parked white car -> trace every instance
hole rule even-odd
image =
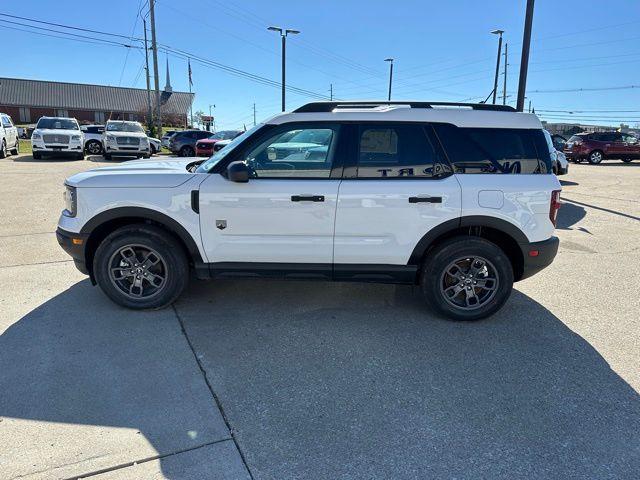
[[[502,105],[384,102],[321,102],[308,104],[293,112],[280,114],[242,134],[208,159],[182,159],[131,162],[82,172],[65,180],[66,204],[57,228],[58,243],[72,256],[79,270],[89,275],[113,301],[130,308],[161,308],[175,301],[188,284],[190,268],[199,278],[246,277],[307,278],[419,285],[428,305],[444,317],[471,321],[496,313],[508,299],[514,282],[533,275],[553,262],[559,244],[554,234],[561,186],[552,169],[550,154],[539,118]]]
[[[18,131],[9,115],[0,112],[0,158],[5,158],[10,153],[16,156],[19,152],[19,140]]]
[[[84,137],[84,148],[86,153],[92,155],[99,155],[103,153],[103,137],[105,126],[103,125],[85,125],[81,126]]]
[[[152,137],[148,137],[148,140],[150,144],[150,155],[154,155],[157,153],[161,152],[161,140]]]
[[[31,137],[32,153],[34,159],[39,159],[45,156],[60,156],[69,157],[77,159],[84,159],[84,144],[83,135],[76,118],[58,117],[41,117],[38,121]]]
[[[554,143],[552,135],[546,130],[544,130],[545,139],[549,148],[550,156],[551,156],[552,168],[553,173],[559,176],[568,174],[569,163],[564,153],[556,149],[556,143]]]
[[[103,135],[104,158],[108,160],[115,156],[133,156],[137,158],[143,157],[147,158],[151,156],[150,142],[142,126],[139,122],[130,121],[108,120]]]

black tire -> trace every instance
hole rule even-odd
[[[512,264],[503,250],[490,241],[477,237],[458,236],[450,239],[442,243],[429,252],[423,264],[420,279],[421,289],[426,302],[436,312],[449,319],[465,321],[472,321],[485,318],[497,312],[504,304],[510,295],[514,281]],[[469,281],[456,279],[451,283],[453,277],[446,272],[450,265],[459,260],[469,260],[475,257],[480,257],[485,261],[487,276],[483,275],[485,267],[481,269],[476,277],[469,278],[470,271],[465,273],[462,269],[458,268],[461,276],[468,277]],[[479,304],[468,306],[458,306],[454,305],[458,300],[462,303],[470,303],[467,299],[471,294],[478,300]],[[445,291],[456,292],[455,288],[466,283],[469,283],[448,300]],[[491,276],[494,277],[493,289],[473,286],[475,282],[491,286]],[[463,293],[463,299],[458,297]]]
[[[154,144],[151,143],[150,146],[150,156],[154,155],[158,152],[157,151],[155,147]]]
[[[117,304],[134,309],[160,309],[172,304],[180,295],[186,287],[189,276],[188,262],[182,247],[174,237],[162,229],[147,225],[133,225],[120,228],[107,236],[99,246],[94,257],[93,270],[96,281],[106,295]],[[153,268],[160,268],[154,272],[146,270],[155,278],[162,276],[163,280],[159,287],[154,287],[152,282],[141,277],[140,297],[134,298],[125,291],[128,286],[132,289],[135,275],[145,275],[143,267],[144,249],[150,250],[159,259]],[[126,248],[132,245],[141,269],[137,268],[134,276],[130,274],[129,266],[124,267],[121,250]],[[122,275],[126,271],[127,278],[115,279],[114,275]],[[148,289],[150,296],[144,296],[144,288]],[[115,274],[110,273],[116,263]]]
[[[104,159],[109,161],[112,160],[112,155],[108,153],[104,153],[103,156]]]
[[[181,148],[179,152],[179,156],[182,157],[191,157],[195,156],[195,150],[190,146],[186,145]]]
[[[19,153],[19,140],[20,139],[16,138],[16,142],[14,147],[15,148],[11,149],[11,154],[14,155],[18,155]]]
[[[42,158],[41,153],[37,152],[33,152],[32,154],[32,158],[35,160],[40,160]]]
[[[621,160],[625,163],[630,163],[634,160],[630,158],[624,158]]]
[[[602,151],[598,150],[593,150],[595,151],[590,152],[587,158],[588,162],[593,165],[596,165],[601,163],[604,158],[604,155]]]
[[[103,153],[103,148],[102,143],[96,140],[90,140],[86,143],[85,148],[85,150],[87,154],[92,155],[99,155]]]
[[[2,139],[2,143],[0,147],[0,159],[3,159],[7,157],[8,156],[8,152],[6,146],[6,141]]]

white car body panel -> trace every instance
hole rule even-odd
[[[246,183],[230,182],[220,175],[212,174],[200,185],[200,209],[202,240],[206,254],[210,262],[272,262],[295,263],[331,263],[333,258],[333,237],[336,205],[340,180],[312,180],[296,181],[276,179],[253,179]],[[291,195],[324,195],[324,202],[292,202]],[[218,220],[226,220],[226,228],[222,230],[215,227]]]
[[[57,153],[62,152],[67,153],[82,153],[84,150],[84,136],[80,130],[56,129],[35,129],[31,138],[32,149],[36,152],[43,153]],[[44,136],[53,137],[52,141],[45,141]],[[69,141],[64,141],[67,137]]]
[[[140,125],[140,131],[121,131],[109,130],[110,125],[114,124],[123,123],[140,124],[137,122],[117,121],[113,120],[106,123],[104,132],[102,138],[103,145],[105,153],[116,156],[150,156],[150,144],[147,136]],[[137,139],[138,144],[124,144],[118,143],[120,139],[128,138]]]
[[[8,150],[15,148],[13,147],[18,145],[18,131],[11,119],[7,114],[0,113],[0,146],[3,140]]]
[[[461,209],[461,197],[460,186],[454,175],[440,180],[343,180],[340,186],[335,230],[334,261],[339,264],[379,264],[406,265],[417,243],[429,230],[446,221],[460,217]],[[442,203],[421,203],[409,204],[408,197],[421,196],[442,197]]]

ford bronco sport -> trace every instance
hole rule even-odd
[[[509,297],[513,282],[530,276],[552,263],[559,245],[554,233],[561,184],[551,172],[550,150],[538,117],[505,106],[422,102],[316,102],[277,116],[249,130],[207,160],[195,158],[157,161],[136,161],[92,170],[69,177],[65,184],[66,206],[60,217],[57,238],[79,268],[115,302],[131,308],[161,308],[174,302],[186,287],[191,269],[201,279],[238,276],[397,283],[419,285],[427,303],[444,317],[465,320],[481,319],[498,311]]]

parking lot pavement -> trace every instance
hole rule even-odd
[[[87,161],[46,164],[0,160],[0,187],[13,193],[0,198],[0,334],[0,471],[12,478],[65,478],[106,469],[98,478],[248,478],[241,454],[255,479],[318,478],[599,478],[635,479],[640,468],[640,298],[637,293],[640,282],[640,164],[571,165],[570,174],[563,178],[563,201],[558,224],[561,243],[559,256],[550,268],[518,284],[505,308],[491,319],[471,324],[442,321],[425,310],[414,287],[312,282],[241,281],[195,282],[175,308],[157,312],[132,312],[114,306],[61,256],[52,234],[60,207],[62,178],[96,164]]]

